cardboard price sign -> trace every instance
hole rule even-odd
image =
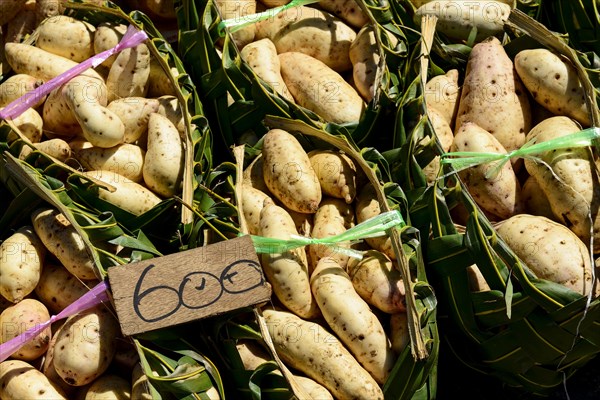
[[[271,296],[271,287],[265,279],[250,236],[242,237],[195,249],[130,264],[108,268],[108,276],[116,310],[123,334],[128,335],[137,334],[215,315],[268,301]]]

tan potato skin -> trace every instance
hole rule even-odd
[[[527,214],[543,216],[552,220],[556,220],[549,201],[548,198],[535,178],[531,176],[529,176],[523,185],[522,190],[522,194],[525,210]]]
[[[525,264],[540,278],[549,280],[563,285],[583,295],[587,295],[593,286],[590,256],[586,246],[573,232],[563,225],[552,221],[544,217],[525,214],[520,214],[504,221],[495,229],[506,243]]]
[[[352,66],[349,56],[350,45],[356,39],[356,33],[341,20],[327,12],[304,6],[300,6],[280,13],[273,17],[256,24],[256,39],[268,38],[275,44],[278,54],[289,52],[299,52],[317,59],[333,70],[338,72],[350,70]]]
[[[263,193],[270,194],[269,188],[267,186],[264,180],[263,167],[264,158],[259,155],[246,168],[243,172],[243,182],[263,192]]]
[[[95,53],[97,54],[115,47],[120,41],[127,30],[127,26],[123,24],[119,24],[112,22],[106,22],[99,24],[94,35],[94,40],[93,44]],[[101,64],[110,68],[116,59],[118,54],[113,54]]]
[[[132,380],[131,399],[148,400],[152,400],[152,397],[149,392],[149,386],[148,379],[139,363],[133,368],[132,375]]]
[[[303,388],[306,393],[314,399],[325,400],[335,400],[331,394],[328,389],[314,380],[310,378],[304,376],[294,375],[294,378],[299,385]]]
[[[109,102],[117,99],[131,97],[145,97],[148,91],[150,71],[150,51],[146,45],[142,43],[132,48],[126,49],[120,52],[111,67],[106,81]]]
[[[311,290],[327,323],[356,358],[378,383],[383,384],[386,380],[394,365],[395,359],[390,342],[377,316],[371,311],[369,306],[354,289],[351,279],[340,264],[334,259],[327,257],[321,259],[311,277]]]
[[[72,149],[75,157],[87,170],[103,170],[115,172],[135,182],[141,182],[143,178],[142,172],[144,163],[145,151],[138,146],[132,144],[125,143],[109,148],[103,148],[92,146]]]
[[[473,27],[477,27],[476,41],[482,41],[488,37],[502,33],[504,24],[508,17],[512,6],[498,1],[484,1],[474,2],[462,1],[434,1],[428,2],[417,9],[415,14],[418,20],[425,15],[436,15],[439,19],[435,28],[452,39],[461,40],[467,40]]]
[[[23,6],[28,0],[3,0],[0,4],[0,26],[4,25],[16,16]]]
[[[314,150],[308,153],[310,162],[318,177],[323,193],[329,196],[343,199],[348,203],[352,203],[356,195],[356,168],[353,161],[342,153],[323,150]]]
[[[469,58],[465,78],[462,89],[457,117],[454,131],[457,132],[464,123],[473,122],[493,135],[502,145],[509,152],[521,147],[525,141],[525,136],[531,127],[531,113],[526,91],[514,69],[513,63],[509,58],[499,40],[493,37],[474,46]]]
[[[43,80],[34,77],[26,74],[16,74],[5,80],[0,86],[0,107],[3,107],[7,105],[11,102],[21,97],[25,94],[44,84]],[[47,96],[43,96],[31,107],[35,108],[39,107],[45,100]]]
[[[6,42],[13,42],[18,43],[25,39],[27,35],[31,34],[35,29],[37,25],[36,20],[35,10],[27,8],[25,5],[17,14],[6,26]]]
[[[260,79],[264,81],[279,94],[290,102],[295,103],[294,98],[290,93],[281,75],[280,63],[275,46],[270,39],[264,38],[248,44],[242,49],[240,54],[243,60],[250,66]]]
[[[99,189],[98,196],[102,199],[119,207],[135,215],[140,215],[148,211],[161,202],[161,198],[141,184],[132,181],[114,172],[110,171],[95,170],[84,172],[83,175],[95,178],[105,182],[116,189],[114,193],[102,188]]]
[[[74,302],[91,289],[97,282],[96,280],[82,281],[78,279],[65,268],[61,265],[49,264],[45,264],[39,282],[35,289],[36,295],[48,308],[53,314],[57,314]]]
[[[298,104],[316,113],[327,121],[341,124],[359,121],[365,106],[363,100],[355,89],[342,78],[342,76],[317,59],[299,52],[289,52],[279,54],[283,79]]]
[[[184,157],[182,141],[178,130],[169,119],[157,113],[150,114],[148,122],[148,139],[147,148],[143,170],[143,179],[147,187],[156,193],[160,196],[169,197],[176,195],[180,192],[184,166]]]
[[[369,18],[355,0],[321,0],[317,3],[321,8],[331,13],[344,21],[358,30],[370,22]]]
[[[319,309],[312,295],[310,287],[308,265],[305,249],[300,248],[280,253],[267,253],[261,255],[262,266],[267,279],[273,287],[273,291],[279,300],[291,311],[304,318],[310,319],[316,317],[320,314]],[[291,235],[297,234],[294,222],[287,212],[282,208],[274,204],[272,200],[267,199],[261,212],[260,219],[260,236],[283,239],[289,239]]]
[[[535,101],[554,114],[568,116],[588,127],[591,123],[590,114],[587,108],[584,89],[577,75],[576,70],[565,62],[558,56],[546,49],[532,49],[519,52],[515,57],[515,68],[524,85],[528,89]]]
[[[410,338],[408,325],[407,316],[406,312],[401,312],[390,315],[390,337],[392,344],[393,349],[396,354],[400,354],[406,347],[410,342]]]
[[[16,303],[20,301],[34,290],[40,279],[41,274],[46,251],[45,247],[31,226],[24,226],[4,240],[0,245],[0,295],[11,302]]]
[[[33,143],[37,143],[41,141],[43,130],[43,120],[39,113],[34,108],[30,108],[18,116],[12,119],[13,123],[26,138]],[[16,139],[16,133],[11,132],[8,137],[9,142]]]
[[[485,177],[495,167],[495,163],[475,166],[461,171],[459,175],[466,185],[470,193],[478,204],[487,212],[504,219],[523,211],[523,206],[521,196],[521,186],[510,163],[506,163],[495,176]],[[496,153],[505,154],[506,151],[497,139],[484,129],[473,123],[464,123],[456,133],[451,151],[463,151]]]
[[[600,189],[595,165],[589,148],[575,148],[548,152],[539,157],[548,165],[530,160],[525,160],[525,166],[530,175],[535,179],[548,199],[553,213],[558,221],[566,225],[585,243],[589,243],[591,226],[589,216],[590,210],[595,210],[600,200]],[[578,132],[580,128],[574,121],[567,117],[559,116],[544,120],[533,128],[527,136],[527,140],[535,139],[538,143]],[[597,212],[593,217],[592,225],[594,233],[594,252],[600,251],[600,217]]]
[[[65,95],[66,85],[51,91],[43,105],[43,110],[42,114],[44,131],[54,137],[69,138],[82,134],[82,128],[73,112],[70,108]],[[99,101],[102,102],[101,98]]]
[[[55,369],[58,374],[64,381],[73,386],[82,386],[91,382],[104,373],[109,366],[114,356],[116,348],[115,338],[120,334],[120,328],[118,322],[104,305],[99,305],[75,315],[68,319],[58,332],[54,348],[53,360]]]
[[[36,38],[36,46],[51,53],[64,57],[79,63],[89,58],[94,55],[94,50],[93,41],[96,28],[90,24],[65,15],[59,15],[51,17],[41,24],[37,30],[39,36]]]
[[[361,261],[352,258],[348,264],[347,272],[357,293],[368,303],[380,310],[386,313],[392,314],[406,311],[405,302],[405,291],[400,270],[394,266],[390,259],[381,252],[374,250],[368,250]]]
[[[451,69],[444,74],[433,77],[426,83],[424,96],[428,111],[432,108],[436,109],[444,118],[447,123],[450,127],[454,126],[457,113],[461,90],[458,84],[459,74],[457,69]]]
[[[31,216],[33,227],[38,236],[44,244],[48,251],[54,255],[72,274],[81,279],[87,280],[96,278],[93,260],[86,249],[83,239],[63,214],[52,208],[41,208],[34,211]]]
[[[263,207],[265,199],[271,198],[268,195],[257,189],[247,184],[242,184],[241,189],[242,195],[243,213],[248,226],[249,234],[257,235],[259,231],[260,217],[260,213]]]
[[[428,107],[427,111],[429,120],[436,135],[440,142],[443,151],[447,152],[450,150],[454,137],[453,131],[440,111],[433,107]],[[440,159],[437,155],[423,170],[429,184],[431,184],[437,179],[440,166]],[[429,137],[425,137],[420,143],[425,146],[429,144],[431,139]]]
[[[27,330],[47,321],[51,318],[46,306],[39,301],[34,299],[27,298],[4,310],[0,315],[0,343],[4,343],[22,334]],[[28,361],[32,361],[45,354],[51,339],[51,329],[49,326],[28,342],[23,344],[20,348],[11,355],[12,358]]]
[[[34,147],[38,150],[63,162],[64,162],[71,157],[71,149],[68,143],[63,140],[58,138],[54,138],[38,143],[34,143]],[[19,155],[19,159],[24,159],[33,152],[32,148],[27,146],[23,146]]]
[[[263,172],[264,180],[270,192],[288,208],[298,212],[307,213],[313,213],[317,210],[322,197],[321,189],[318,178],[310,163],[308,156],[296,138],[286,131],[279,129],[272,129],[264,136],[262,154],[263,160]]]
[[[248,15],[256,13],[256,0],[239,0],[235,1],[229,0],[216,0],[215,2],[220,12],[223,19],[236,18],[243,18]],[[255,40],[256,30],[257,29],[256,24],[251,24],[235,32],[231,33],[233,40],[240,49],[242,49]]]
[[[20,43],[6,43],[4,47],[6,59],[15,72],[30,75],[42,80],[47,81],[59,75],[76,66],[78,63],[69,59],[49,52],[31,45]],[[99,80],[103,80],[101,76],[94,70],[88,69],[81,74]]]
[[[131,382],[118,375],[107,373],[96,379],[87,389],[84,400],[127,400],[132,399],[131,386]]]
[[[336,218],[331,218],[324,213],[316,213],[314,220],[314,226],[311,233],[311,237],[316,238],[326,238],[344,233],[346,229],[342,221]],[[310,269],[312,274],[318,263],[322,258],[326,257],[336,261],[340,265],[345,268],[345,267],[348,262],[348,256],[336,249],[325,245],[310,245],[309,248]],[[349,245],[341,243],[339,247],[349,247]]]
[[[52,384],[44,374],[36,369],[30,364],[24,361],[18,360],[8,360],[0,363],[0,397],[4,400],[13,400],[34,399],[39,398],[41,392],[47,399],[60,400],[68,400],[63,391]]]
[[[319,324],[301,319],[290,312],[270,310],[264,310],[263,314],[270,334],[273,340],[276,351],[283,361],[302,372],[327,388],[337,400],[383,400],[383,394],[377,383],[350,353],[338,339]]]
[[[160,104],[159,100],[139,97],[127,97],[129,98],[118,99],[113,101],[108,104],[107,109],[111,111],[117,115],[123,123],[125,127],[125,132],[123,138],[123,143],[135,143],[139,141],[145,141],[148,128],[148,122],[150,114],[158,112]]]

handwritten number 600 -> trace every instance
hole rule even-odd
[[[264,284],[264,279],[259,264],[252,260],[238,260],[223,270],[220,277],[208,272],[202,271],[191,272],[184,276],[177,288],[165,285],[158,285],[141,291],[145,278],[156,265],[150,264],[144,269],[136,284],[133,296],[133,307],[135,312],[140,319],[149,323],[160,321],[176,313],[182,306],[188,309],[199,309],[207,307],[218,301],[224,292],[232,294],[240,294],[254,289]],[[155,310],[159,310],[159,315],[149,318],[141,309],[141,304],[144,298],[158,291],[162,291],[158,297],[163,303],[156,305]],[[202,296],[196,298],[200,304],[187,304],[184,298],[184,293],[198,294],[204,291],[206,287],[211,288],[218,287],[218,291],[214,293],[204,292],[203,295],[210,295],[210,297]],[[233,279],[238,273],[243,273],[245,278],[243,286],[237,288]],[[169,294],[174,294],[177,299],[171,309],[164,309],[169,303]],[[199,281],[198,285],[193,284]]]

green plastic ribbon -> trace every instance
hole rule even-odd
[[[225,37],[227,28],[232,33],[244,28],[245,27],[267,19],[275,17],[278,14],[288,9],[318,2],[320,0],[293,0],[289,3],[282,6],[272,8],[260,13],[257,13],[244,16],[237,16],[237,17],[221,21],[218,25],[218,32],[221,37]]]
[[[533,139],[516,150],[503,154],[483,152],[452,152],[446,153],[441,156],[441,164],[452,164],[457,170],[453,173],[482,164],[497,162],[497,165],[486,173],[487,178],[495,176],[500,170],[512,158],[517,157],[528,159],[539,160],[539,155],[555,150],[584,147],[592,146],[594,140],[600,138],[600,128],[596,127],[592,127],[573,134],[567,135],[538,143]]]
[[[251,237],[257,253],[280,254],[290,250],[309,245],[324,245],[329,247],[342,254],[358,259],[362,259],[363,253],[357,250],[339,246],[343,243],[353,243],[359,240],[368,238],[384,236],[389,229],[405,226],[405,222],[399,211],[395,210],[380,214],[357,225],[338,235],[324,238],[314,238],[297,235],[293,235],[288,239],[278,239],[252,235]]]

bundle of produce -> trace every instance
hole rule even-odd
[[[548,394],[598,353],[598,331],[594,327],[600,317],[595,262],[598,250],[597,197],[596,141],[600,122],[595,90],[576,52],[550,31],[518,10],[513,9],[503,17],[499,30],[487,37],[476,36],[482,26],[476,21],[460,21],[461,35],[436,34],[433,46],[431,72],[424,97],[423,112],[427,117],[427,130],[408,138],[400,147],[411,149],[410,157],[418,163],[401,161],[398,168],[411,171],[402,175],[414,201],[409,212],[414,225],[422,232],[431,232],[426,251],[428,267],[444,319],[444,342],[463,362],[474,370],[498,377],[509,386],[533,393]],[[466,64],[458,58],[451,64],[443,63],[448,49],[460,49],[466,56]],[[454,23],[444,13],[430,12],[431,18],[439,23]],[[456,8],[469,6],[452,2]],[[504,7],[495,3],[494,9],[500,10]]]
[[[407,203],[401,189],[393,183],[380,184],[384,179],[375,165],[367,163],[354,145],[344,136],[333,136],[299,121],[269,117],[264,123],[270,128],[259,145],[244,152],[244,145],[235,148],[237,164],[236,201],[240,216],[240,231],[252,235],[266,279],[272,285],[273,295],[270,305],[222,319],[214,323],[214,341],[220,342],[218,358],[232,374],[222,378],[232,380],[237,391],[234,395],[288,398],[294,394],[299,398],[435,398],[435,371],[438,341],[435,317],[435,298],[427,283],[422,262],[419,233],[404,218]]]
[[[213,128],[221,134],[225,148],[243,142],[254,142],[266,132],[266,128],[258,129],[266,114],[305,121],[314,126],[329,124],[328,131],[342,130],[350,132],[357,143],[382,141],[378,131],[390,129],[391,106],[394,98],[401,95],[396,87],[402,86],[412,47],[419,39],[418,33],[402,30],[395,3],[365,1],[264,1],[249,0],[241,2],[184,0],[178,12],[180,34],[179,51],[193,79],[201,85],[207,117],[216,123]]]
[[[144,14],[137,12],[127,15],[111,2],[102,7],[88,4],[68,3],[63,14],[44,20],[26,42],[9,44],[5,49],[13,73],[3,75],[0,144],[3,151],[1,169],[3,193],[10,193],[0,224],[2,235],[2,257],[3,299],[7,300],[7,327],[20,327],[3,333],[3,342],[42,322],[53,312],[68,318],[61,329],[59,321],[40,336],[40,342],[31,344],[38,353],[21,357],[23,350],[3,355],[12,357],[2,369],[2,398],[39,398],[44,390],[62,390],[68,396],[111,382],[108,373],[122,376],[114,391],[127,386],[131,392],[131,370],[155,399],[173,396],[208,396],[215,399],[223,392],[218,371],[196,348],[197,336],[182,328],[164,330],[133,338],[122,336],[109,302],[87,311],[77,297],[100,291],[109,268],[205,244],[213,234],[224,238],[230,228],[225,205],[212,197],[213,173],[211,169],[210,134],[197,94],[179,59]],[[90,326],[88,337],[78,337],[82,330],[64,328],[71,326]],[[42,92],[53,85],[58,85],[47,96]],[[49,381],[63,389],[50,389]],[[77,345],[62,345],[63,340]]]

